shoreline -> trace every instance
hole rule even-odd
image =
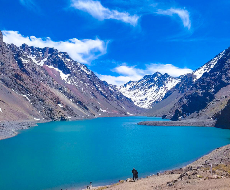
[[[38,123],[44,123],[51,122],[51,120],[35,121],[30,120],[26,120],[24,121],[0,121],[0,140],[2,140],[14,137],[18,135],[18,131],[23,130],[25,130],[35,126],[37,126]],[[207,127],[214,127],[215,123],[215,121],[211,120],[199,120],[189,119],[191,120],[173,121],[145,121],[137,123],[137,125],[157,126],[163,126],[161,127],[168,126],[188,126]],[[94,119],[93,117],[91,118],[87,118],[81,119],[83,118],[77,118],[70,121],[73,121],[88,119]]]
[[[38,126],[38,124],[43,123],[53,122],[52,121],[52,120],[38,120],[40,121],[32,120],[26,120],[24,121],[0,121],[0,140],[2,140],[14,137],[18,135],[20,130],[24,130],[28,129],[32,127]],[[75,118],[71,120],[66,120],[69,121],[75,121],[89,119],[95,119],[93,118],[83,118],[85,119],[79,118]]]
[[[25,130],[35,126],[37,126],[38,123],[45,123],[50,121],[39,122],[27,120],[28,121],[1,121],[0,124],[0,140],[2,140],[14,137],[18,135],[20,130]]]
[[[36,121],[27,120],[23,121],[0,121],[0,140],[9,139],[7,138],[12,138],[18,135],[20,130],[24,130],[28,129],[32,127],[38,126],[39,123],[45,123],[52,122],[52,120],[45,120],[38,122],[40,121]],[[70,121],[85,120],[83,119],[75,119],[74,120],[70,120]],[[92,118],[84,118],[87,119],[94,119]]]
[[[185,126],[202,127],[215,127],[215,122],[217,121],[213,120],[203,120],[191,119],[187,119],[189,120],[173,121],[144,121],[137,123],[138,125],[155,126]]]
[[[33,127],[37,126],[39,123],[43,123],[52,122],[52,120],[38,120],[40,121],[32,120],[24,120],[20,121],[0,121],[0,140],[2,140],[14,137],[18,135],[20,130],[25,130],[30,128]],[[89,119],[104,118],[102,117],[93,117],[79,118],[75,117],[77,118],[71,118],[71,120],[66,120],[69,121],[76,121]],[[111,116],[114,117],[133,117],[131,116]],[[65,122],[64,120],[63,122]]]
[[[221,189],[225,190],[230,189],[230,144],[219,148],[217,148],[193,162],[181,168],[174,169],[165,171],[142,178],[141,178],[135,182],[130,178],[126,179],[114,184],[97,187],[93,187],[92,189],[97,190],[105,190],[103,189],[112,190],[136,190],[143,189],[147,190],[158,189],[183,189],[196,190],[217,189]]]

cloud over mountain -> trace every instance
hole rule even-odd
[[[100,56],[106,53],[107,45],[107,43],[97,38],[94,40],[90,39],[86,39],[80,40],[76,38],[74,38],[64,41],[60,41],[56,42],[51,39],[51,38],[47,37],[43,39],[44,38],[38,38],[34,36],[25,36],[21,35],[18,31],[8,31],[4,30],[3,33],[4,37],[4,41],[7,43],[13,43],[18,46],[20,46],[25,43],[26,44],[30,46],[41,47],[39,48],[49,47],[54,48],[60,50],[58,51],[66,52],[75,60],[79,62],[88,64],[93,60],[97,59]]]
[[[141,69],[124,65],[123,66],[119,66],[113,69],[114,73],[116,73],[116,76],[106,75],[98,75],[101,80],[104,80],[111,84],[117,85],[121,85],[130,81],[135,81],[140,80],[143,76],[147,75],[151,75],[156,72],[159,72],[163,74],[167,73],[172,76],[175,77],[189,73],[193,72],[192,71],[191,69],[185,68],[180,68],[175,66],[171,64],[163,64],[157,63],[159,64],[154,63],[152,64],[146,65],[146,67],[145,69]]]

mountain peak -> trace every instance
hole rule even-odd
[[[146,75],[142,78],[145,79],[150,79],[156,77],[161,77],[163,75],[159,72],[156,72],[152,75]]]
[[[170,77],[171,76],[167,73],[166,73],[162,76],[166,77]]]
[[[154,77],[156,76],[159,77],[163,75],[161,73],[157,71],[158,72],[156,72],[151,76],[155,76]]]
[[[127,83],[122,86],[120,86],[119,91],[124,95],[132,100],[134,103],[136,105],[143,108],[151,108],[153,104],[158,102],[162,100],[167,91],[174,87],[179,81],[180,83],[180,79],[177,79],[170,76],[166,73],[163,75],[159,72],[157,72],[152,75],[146,75],[141,79],[138,81],[131,81]]]
[[[157,72],[154,73],[157,75],[163,75],[161,73],[157,71]]]

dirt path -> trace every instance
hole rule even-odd
[[[138,180],[134,182],[131,180],[130,182],[126,182],[126,181],[119,184],[115,184],[111,187],[105,189],[112,190],[121,190],[128,189],[137,190],[141,189],[146,190],[152,190],[154,186],[155,187],[163,185],[166,181],[170,181],[175,180],[180,176],[178,174],[175,174],[171,175],[167,175],[157,176],[153,176],[146,178]],[[105,188],[99,188],[96,190],[100,190]]]
[[[170,181],[175,180],[179,177],[176,173],[171,175],[157,176],[146,179],[139,180],[138,182],[125,182],[118,185],[115,184],[115,185],[111,187],[106,188],[108,187],[99,188],[96,190],[101,190],[105,189],[110,190],[155,190],[153,189],[159,190],[157,189],[166,190],[177,190],[181,189],[188,190],[229,190],[230,188],[230,178],[222,179],[216,179],[200,180],[187,183],[188,182],[182,183],[180,183],[174,186],[169,186],[165,185],[166,183]]]

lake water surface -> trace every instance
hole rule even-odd
[[[230,130],[226,130],[214,128],[196,127],[166,127],[138,126],[137,123],[144,120],[161,120],[160,118],[134,117],[116,117],[112,118],[100,118],[89,120],[66,122],[54,122],[41,124],[28,130],[23,130],[18,136],[8,139],[0,141],[0,148],[1,152],[0,161],[0,190],[12,190],[16,189],[21,190],[58,189],[78,189],[87,185],[91,182],[95,185],[103,185],[116,182],[120,179],[125,179],[132,176],[131,170],[135,167],[139,173],[139,177],[143,177],[160,171],[182,166],[198,158],[216,148],[230,143]]]

